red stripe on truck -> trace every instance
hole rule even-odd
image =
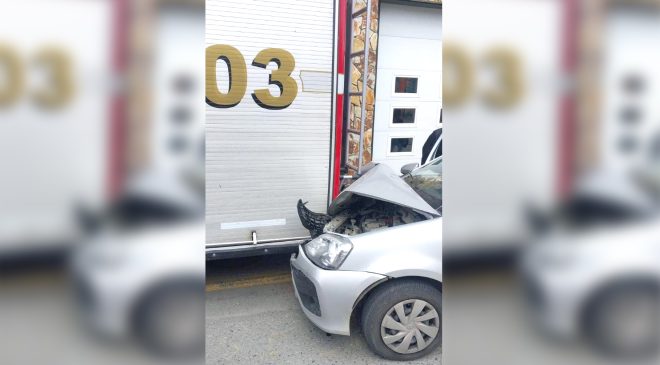
[[[565,198],[570,191],[574,176],[575,170],[575,166],[574,162],[576,157],[575,140],[576,127],[575,122],[576,104],[575,106],[576,91],[574,86],[563,90],[560,101],[559,153],[558,180],[558,191],[560,199]],[[561,49],[561,67],[562,73],[567,80],[574,84],[576,73],[578,54],[578,46],[577,42],[578,34],[578,1],[574,0],[562,0],[561,6],[563,19],[561,40],[562,44]]]
[[[336,111],[335,136],[333,186],[332,195],[333,199],[339,194],[340,190],[341,153],[343,144],[343,126],[344,94],[338,92],[336,98]],[[347,5],[347,0],[338,0],[338,22],[337,26],[338,30],[337,34],[338,38],[337,47],[337,75],[345,75],[346,26],[347,27],[346,19]],[[344,87],[343,83],[342,85],[337,85],[338,89]],[[344,80],[337,77],[337,82]]]
[[[108,186],[107,195],[110,200],[114,199],[120,191],[123,178],[124,141],[125,135],[124,126],[124,122],[126,106],[125,87],[124,83],[126,75],[128,46],[127,38],[128,22],[129,0],[113,0],[113,14],[112,67],[114,86],[111,98],[109,128],[108,127],[109,139],[109,158],[107,170]]]

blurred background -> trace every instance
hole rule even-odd
[[[660,221],[657,214],[657,135],[659,131],[657,48],[660,26],[660,5],[657,1],[447,0],[444,4],[443,90],[445,139],[444,182],[444,364],[656,363],[660,334]]]
[[[655,356],[660,330],[660,222],[657,217],[660,170],[659,70],[660,5],[657,1],[555,0],[446,0],[443,5],[443,79],[445,272],[443,364],[657,363]],[[203,361],[203,199],[204,149],[203,102],[204,2],[195,0],[25,0],[20,2],[0,1],[0,248],[0,363],[131,363]]]
[[[0,5],[0,164],[2,172],[0,195],[0,321],[4,326],[0,339],[0,363],[144,363],[168,361],[197,363],[203,360],[203,303],[204,255],[203,251],[204,107],[203,101],[204,1],[168,0],[29,0],[18,2],[1,0]]]

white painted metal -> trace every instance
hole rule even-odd
[[[204,7],[165,5],[158,9],[156,23],[154,67],[153,71],[154,109],[151,136],[151,165],[159,171],[163,171],[175,175],[193,172],[203,174],[204,108],[200,101],[204,99],[204,69],[199,65],[204,54]],[[189,82],[189,87],[182,87],[181,83]],[[177,119],[177,115],[182,113],[184,118]],[[182,143],[177,148],[176,141]]]
[[[603,83],[602,124],[595,132],[599,134],[601,164],[605,169],[626,172],[642,169],[650,169],[652,164],[658,165],[658,161],[652,159],[651,146],[653,140],[660,138],[660,106],[657,102],[660,86],[660,73],[657,68],[660,63],[660,50],[657,46],[660,36],[660,13],[651,11],[629,10],[621,9],[610,11],[605,24],[603,73],[602,78]],[[625,80],[632,77],[639,80],[642,87],[636,92],[626,90]],[[624,120],[625,110],[638,112],[638,120]],[[626,138],[635,146],[628,150],[621,148]]]
[[[272,220],[253,221],[237,222],[233,222],[221,223],[220,229],[223,230],[235,229],[248,228],[265,227],[270,226],[277,226],[286,225],[286,219],[274,219]]]
[[[3,46],[12,49],[20,60],[26,84],[16,103],[0,106],[0,165],[3,173],[0,193],[0,250],[30,250],[76,240],[78,226],[75,208],[99,209],[105,202],[107,189],[109,104],[111,93],[113,10],[113,1],[82,1],[64,0],[58,1],[27,0],[19,2],[1,2],[0,9],[3,19],[0,25]],[[72,61],[71,74],[74,91],[68,103],[54,110],[45,110],[35,105],[32,95],[38,89],[50,84],[51,71],[34,64],[36,52],[54,46]]]
[[[390,165],[395,171],[399,171],[402,165],[414,162],[420,163],[422,154],[422,146],[432,131],[440,127],[439,122],[442,103],[441,94],[442,76],[442,9],[382,3],[380,13],[375,115],[373,141],[373,161]],[[416,94],[394,94],[394,85],[396,76],[410,76],[418,78],[418,89]],[[416,110],[414,124],[392,124],[393,108],[412,108]],[[410,153],[391,153],[390,148],[390,139],[398,137],[413,137],[413,147]]]
[[[309,232],[302,227],[297,215],[296,202],[299,198],[309,201],[309,208],[321,212],[327,208],[331,159],[332,87],[334,40],[334,0],[295,2],[284,0],[266,1],[222,0],[208,0],[206,8],[206,45],[225,44],[235,47],[244,55],[248,70],[247,93],[236,107],[221,109],[207,106],[206,144],[206,206],[207,244],[217,245],[250,241],[254,230],[259,242],[288,238],[307,236]],[[298,84],[298,93],[292,105],[282,110],[265,109],[256,104],[250,95],[255,89],[267,87],[269,71],[250,65],[256,54],[265,48],[283,48],[295,57],[296,66],[292,75]],[[234,222],[265,221],[285,219],[286,225],[274,225],[227,230],[221,230],[221,225]],[[228,83],[226,68],[221,68],[216,75],[220,90],[227,90]],[[279,94],[278,88],[271,84],[270,89],[275,96]],[[268,70],[276,69],[276,64],[270,63]],[[314,76],[307,81],[304,76]]]
[[[502,244],[524,242],[526,228],[525,207],[548,209],[556,202],[558,162],[559,97],[562,77],[561,66],[562,2],[551,0],[526,1],[512,0],[463,0],[444,3],[444,10],[451,15],[444,19],[443,30],[445,44],[450,42],[464,51],[475,70],[474,85],[466,102],[459,106],[445,109],[443,128],[443,189],[452,193],[443,195],[443,210],[447,212],[443,246],[445,254],[460,251],[503,248]],[[516,71],[521,77],[523,93],[519,101],[510,107],[495,110],[484,102],[482,95],[484,89],[492,87],[492,79],[484,62],[484,55],[497,48],[510,50],[519,59],[520,69]]]

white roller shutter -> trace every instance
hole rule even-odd
[[[99,210],[106,204],[109,154],[108,135],[110,121],[109,114],[111,99],[114,1],[28,0],[18,2],[3,2],[0,7],[3,18],[0,28],[4,58],[13,57],[18,61],[18,68],[13,70],[3,63],[1,74],[3,92],[8,92],[5,71],[24,79],[23,87],[8,89],[16,91],[16,99],[0,106],[0,167],[3,173],[0,194],[0,252],[7,250],[23,250],[60,247],[61,243],[71,243],[79,238],[77,209]],[[57,105],[41,105],[36,102],[35,94],[44,92],[61,99]]]
[[[309,233],[301,225],[297,216],[296,203],[299,198],[308,200],[310,209],[324,211],[327,206],[331,157],[332,95],[332,83],[334,36],[334,0],[319,0],[299,2],[283,1],[208,0],[206,10],[206,47],[221,44],[234,47],[243,55],[247,68],[247,85],[245,94],[236,106],[221,108],[207,105],[206,143],[206,165],[207,245],[223,245],[252,242],[254,231],[259,242],[307,237]],[[274,97],[281,95],[277,85],[269,84],[269,74],[279,68],[275,62],[270,62],[266,69],[251,64],[258,53],[269,48],[283,49],[295,58],[295,67],[290,76],[297,82],[297,93],[292,103],[284,109],[267,109],[257,103],[251,95],[255,90],[267,88]],[[216,81],[220,92],[229,92],[229,78],[226,63],[220,60],[216,62]]]
[[[420,163],[423,145],[430,134],[440,126],[439,122],[442,105],[441,95],[442,75],[442,12],[440,8],[431,8],[416,6],[385,3],[381,5],[380,19],[377,82],[373,151],[373,161],[386,164],[398,172],[403,165],[410,163]],[[416,81],[416,93],[396,93],[395,83],[402,78]],[[404,122],[396,113],[405,111],[408,115]],[[399,148],[397,141],[404,144],[403,148]]]

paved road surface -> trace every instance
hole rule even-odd
[[[207,364],[305,364],[401,364],[383,360],[370,352],[358,329],[353,329],[354,336],[328,336],[310,323],[303,314],[295,297],[289,274],[288,254],[268,257],[213,262],[207,265],[206,348]],[[441,354],[439,349],[426,358],[407,363],[413,365],[440,364]]]

